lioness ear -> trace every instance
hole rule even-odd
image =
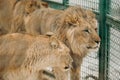
[[[48,8],[48,3],[44,2],[40,2],[42,3],[40,4],[46,8]]]
[[[57,37],[51,36],[50,39],[50,44],[53,49],[55,49],[59,47],[59,41],[55,38]]]
[[[35,5],[38,3],[34,0],[32,0],[30,1],[32,5],[34,4]]]

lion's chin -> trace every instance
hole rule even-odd
[[[88,50],[91,54],[91,52],[95,52],[95,53],[99,51],[99,47],[98,46],[96,47],[88,47]]]
[[[91,52],[95,52],[95,53],[99,51],[100,45],[101,44],[98,44],[94,46],[87,46],[88,51]]]

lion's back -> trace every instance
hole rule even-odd
[[[30,15],[25,18],[25,28],[27,29],[25,29],[27,33],[33,34],[34,35],[45,34],[47,32],[52,31],[53,32],[55,28],[56,26],[57,28],[56,23],[57,25],[57,21],[56,21],[60,14],[64,13],[63,12],[62,10],[57,10],[49,8],[45,8],[47,9],[40,9],[35,11]]]
[[[41,54],[43,56],[38,58],[42,58],[43,57],[44,60],[44,54],[42,53],[46,53],[46,55],[50,55],[48,54],[52,52],[50,52],[49,52],[50,50],[51,51],[50,40],[48,36],[43,36],[45,35],[38,36],[38,37],[27,34],[15,33],[11,33],[13,34],[9,34],[0,36],[0,72],[3,71],[5,70],[3,69],[16,69],[20,67],[24,63],[26,58],[31,57],[32,60],[33,58],[33,56]],[[46,52],[47,49],[49,51],[48,52]],[[58,50],[56,49],[55,49],[56,51]]]
[[[25,57],[26,59],[26,54],[25,53],[33,39],[31,37],[31,42],[30,40],[30,36],[28,36],[29,41],[28,41],[26,36],[26,40],[21,38],[25,37],[21,34],[7,34],[9,35],[1,36],[0,41],[0,70],[3,70],[7,68],[14,69],[15,69],[21,66],[22,62],[24,62]]]

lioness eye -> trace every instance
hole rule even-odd
[[[29,7],[32,7],[32,4],[30,4]]]
[[[95,29],[96,33],[98,30],[96,27]]]

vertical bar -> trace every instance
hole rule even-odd
[[[106,69],[107,67],[106,76],[106,80],[109,80],[109,70],[110,58],[110,26],[112,25],[107,24],[107,64]],[[106,14],[109,14],[110,12],[111,4],[111,0],[107,0],[106,3],[107,3],[106,8],[106,12],[107,10]]]
[[[63,0],[63,5],[65,5],[69,3],[69,0]]]
[[[107,63],[106,66],[106,80],[109,80],[109,68],[110,56],[110,25],[107,24],[107,33],[106,31],[107,35],[107,47],[106,45],[107,49],[107,52],[106,57],[107,55],[106,60],[107,60],[106,63]]]
[[[106,10],[108,15],[110,12],[111,4],[111,0],[106,0],[107,5],[106,6]]]
[[[99,54],[99,80],[107,80],[107,36],[106,31],[107,33],[106,22],[106,9],[107,11],[106,6],[106,0],[100,0],[99,7],[100,12],[99,21],[99,31],[101,39],[101,44]]]

